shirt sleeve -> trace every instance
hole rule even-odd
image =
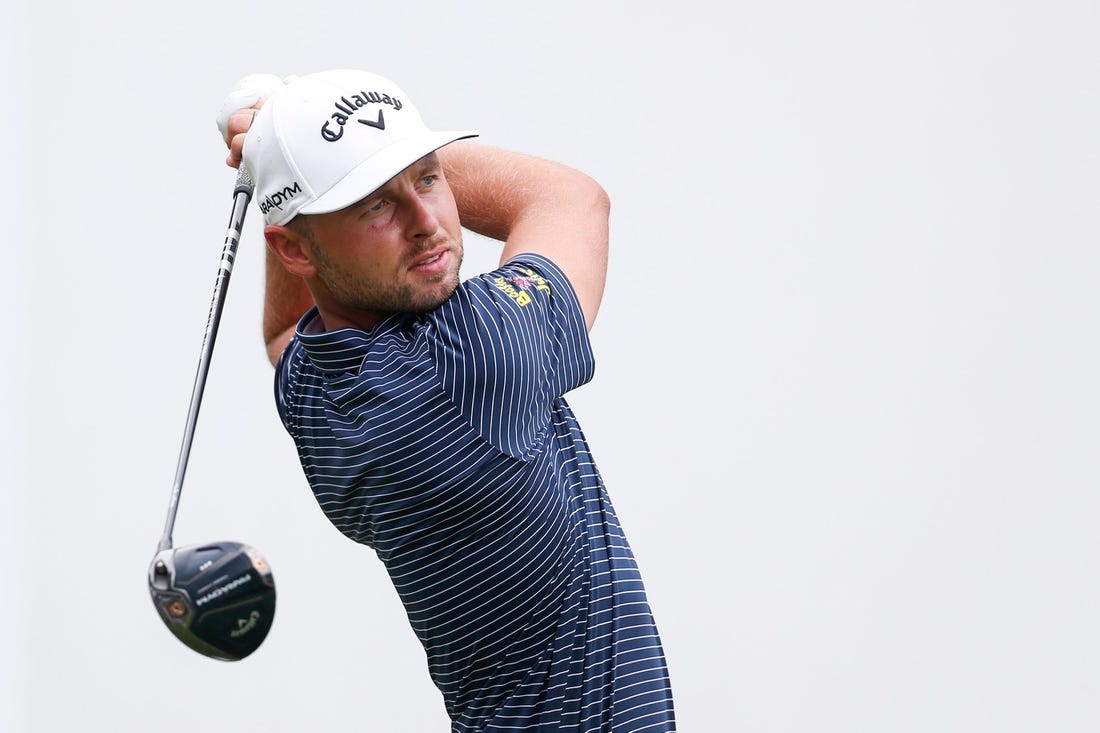
[[[278,414],[284,426],[292,436],[296,436],[295,419],[292,412],[293,402],[291,392],[292,382],[291,373],[294,365],[299,361],[297,357],[301,347],[295,337],[281,355],[275,368],[274,389],[274,395]]]
[[[578,299],[563,272],[547,258],[529,253],[515,257],[499,269],[464,281],[453,297],[431,315],[429,341],[442,387],[474,429],[485,439],[512,457],[529,460],[540,452],[550,425],[553,403],[594,376],[594,358]]]

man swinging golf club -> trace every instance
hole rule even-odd
[[[362,71],[334,70],[271,84],[270,77],[249,77],[225,100],[219,122],[230,148],[229,165],[243,163],[254,178],[268,252],[263,333],[274,365],[277,410],[295,445],[306,477],[325,516],[345,535],[374,549],[399,593],[456,731],[672,731],[676,728],[665,657],[639,572],[577,420],[562,395],[591,379],[595,364],[588,336],[602,298],[607,262],[609,199],[590,177],[563,165],[463,140],[475,131],[431,132],[404,91],[386,78]],[[461,226],[504,242],[498,269],[460,283]]]

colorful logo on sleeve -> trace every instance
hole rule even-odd
[[[525,268],[522,274],[511,274],[507,276],[498,276],[493,283],[496,287],[522,307],[532,302],[532,298],[528,291],[533,289],[550,293],[551,289],[549,283],[541,276],[529,268]]]

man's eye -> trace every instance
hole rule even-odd
[[[423,186],[428,187],[433,186],[439,176],[433,174],[433,175],[422,176],[421,182]]]
[[[386,199],[378,199],[378,200],[364,204],[359,209],[358,217],[362,219],[372,219],[384,212],[388,204]]]

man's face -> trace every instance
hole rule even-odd
[[[463,251],[459,218],[454,197],[446,181],[437,156],[433,153],[412,164],[368,197],[343,210],[309,217],[308,253],[317,273],[310,285],[328,329],[349,325],[368,329],[391,312],[424,312],[434,309],[452,295],[458,284]]]

